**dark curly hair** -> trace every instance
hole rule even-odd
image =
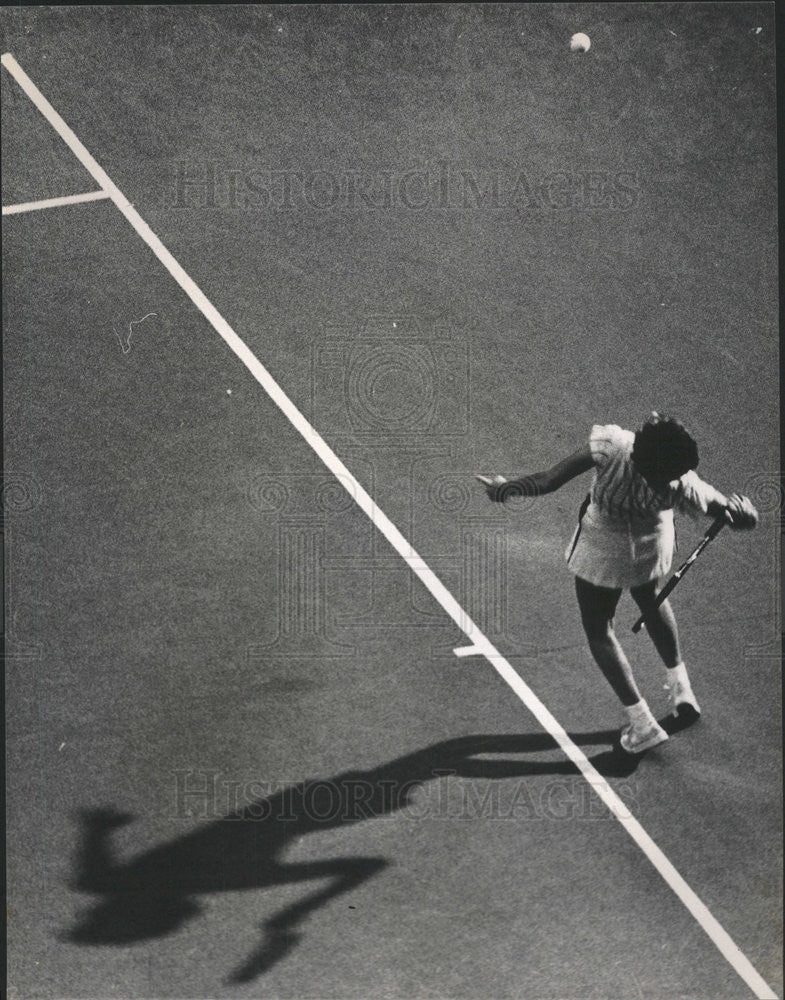
[[[636,470],[649,482],[659,484],[667,483],[679,478],[688,471],[697,468],[699,461],[697,444],[685,428],[679,421],[653,412],[651,417],[635,435],[632,457]]]

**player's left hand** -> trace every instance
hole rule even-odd
[[[759,521],[758,511],[747,497],[734,493],[729,498],[726,510],[726,519],[733,530],[749,530],[755,528]]]
[[[476,479],[485,486],[486,492],[491,501],[504,503],[509,495],[509,491],[502,488],[506,486],[508,481],[502,476],[498,475],[491,477],[477,475]]]

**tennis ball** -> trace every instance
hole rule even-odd
[[[570,47],[573,52],[585,52],[590,49],[591,43],[589,36],[580,32],[573,35],[570,40]]]

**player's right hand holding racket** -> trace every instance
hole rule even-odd
[[[758,511],[747,497],[734,493],[728,499],[725,515],[728,525],[734,530],[749,530],[755,528],[759,521]]]

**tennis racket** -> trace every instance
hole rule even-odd
[[[719,515],[705,533],[702,539],[684,562],[676,571],[668,582],[658,594],[654,604],[654,608],[658,607],[669,595],[708,545],[727,523],[725,512]],[[637,634],[644,625],[644,618],[642,614],[632,627],[632,631]]]

